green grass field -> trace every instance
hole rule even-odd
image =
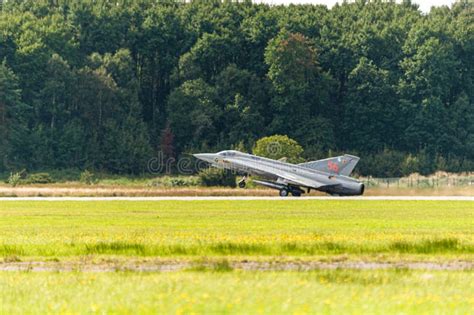
[[[28,201],[0,202],[0,256],[19,260],[72,259],[85,256],[152,257],[175,257],[179,258],[236,256],[269,257],[277,256],[294,257],[348,255],[352,257],[380,257],[387,256],[400,258],[416,255],[420,259],[472,259],[474,252],[474,204],[468,201],[379,201],[283,200],[263,201],[170,201],[150,202],[128,201],[64,202]]]
[[[78,272],[52,273],[0,272],[0,314],[93,313],[152,314],[205,314],[226,313],[249,314],[305,314],[309,313],[360,314],[386,314],[390,313],[407,314],[470,314],[474,308],[474,283],[472,273],[465,272],[388,270],[362,271],[335,270],[311,272],[204,272],[152,273],[82,273]]]
[[[169,272],[0,271],[0,314],[37,313],[116,313],[123,314],[148,313],[197,314],[220,313],[254,314],[356,313],[470,314],[474,308],[474,274],[472,270],[410,270],[405,267],[373,270],[344,269],[311,271],[243,271],[228,266],[232,261],[352,261],[399,262],[420,261],[438,263],[460,261],[472,262],[474,257],[474,203],[467,201],[276,200],[251,201],[165,201],[153,202],[131,201],[2,201],[0,205],[0,265],[46,262],[59,265],[104,264],[117,262],[148,263],[159,261],[195,263],[184,270]],[[204,265],[210,261],[215,265]]]

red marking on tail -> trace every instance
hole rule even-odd
[[[338,173],[339,171],[339,166],[335,163],[331,161],[328,161],[328,166],[327,164],[328,169],[334,172]]]

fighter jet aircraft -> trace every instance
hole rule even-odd
[[[229,150],[216,153],[210,153],[194,154],[195,157],[209,163],[214,167],[231,170],[244,175],[242,179],[239,183],[239,188],[245,188],[247,176],[254,175],[260,179],[252,179],[255,183],[279,190],[280,196],[284,197],[289,195],[298,196],[313,189],[325,192],[331,195],[345,196],[360,195],[364,194],[364,184],[349,176],[358,162],[359,158],[348,154],[341,156],[298,164],[288,163],[282,160],[275,160],[232,150]]]

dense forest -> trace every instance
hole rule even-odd
[[[474,5],[465,0],[448,7],[434,8],[426,15],[410,2],[359,1],[337,5],[330,9],[321,5],[274,6],[247,2],[194,1],[186,3],[169,1],[122,0],[108,1],[26,0],[0,2],[0,171],[87,168],[113,173],[145,173],[149,160],[162,151],[166,157],[177,157],[193,152],[235,148],[250,151],[256,140],[264,136],[282,134],[297,140],[305,149],[305,157],[313,159],[344,152],[362,156],[358,173],[379,176],[398,176],[412,172],[430,173],[436,170],[459,171],[474,171]]]

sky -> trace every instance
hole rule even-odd
[[[342,0],[258,0],[254,2],[261,2],[278,5],[279,4],[291,4],[289,3],[298,4],[305,3],[305,4],[309,3],[314,4],[324,4],[330,8],[337,2],[342,3]],[[412,3],[415,3],[419,5],[420,10],[426,13],[430,11],[431,6],[438,6],[445,5],[452,6],[450,5],[456,1],[454,0],[412,0]]]

